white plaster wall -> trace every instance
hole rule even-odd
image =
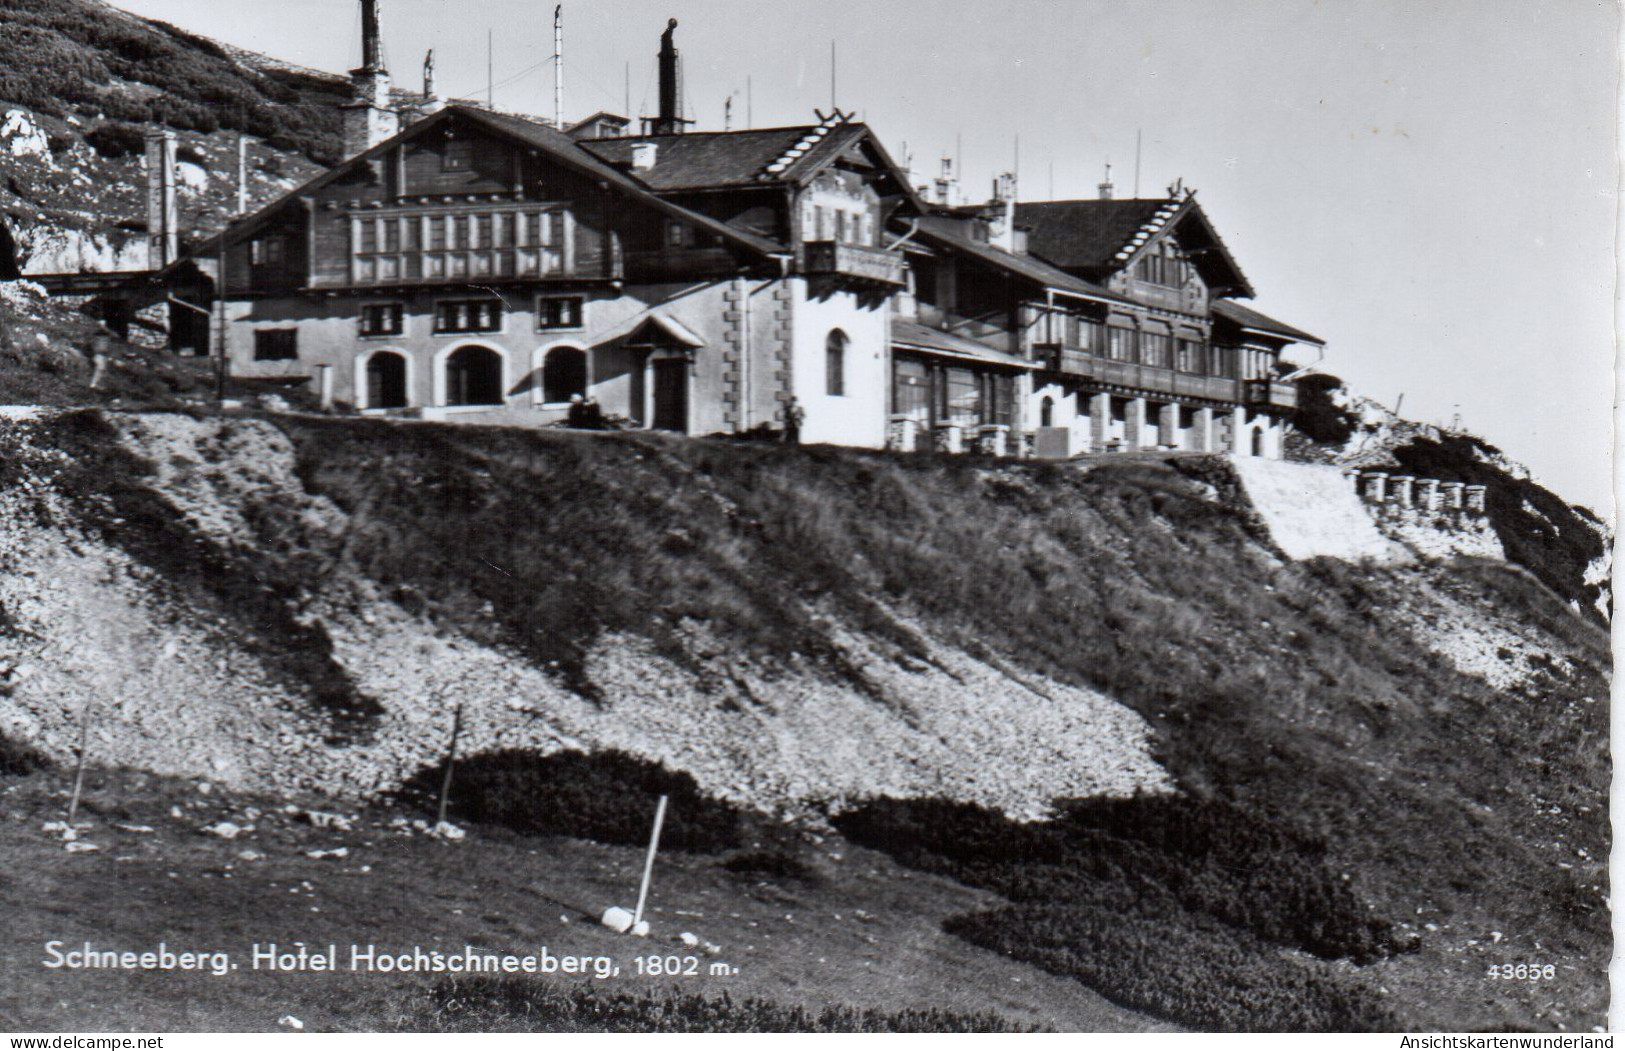
[[[364,372],[359,361],[379,349],[393,350],[408,358],[409,404],[429,408],[444,404],[444,357],[458,347],[472,343],[496,349],[505,359],[506,408],[535,411],[538,424],[558,418],[558,409],[542,409],[540,368],[547,350],[560,344],[588,349],[589,385],[607,413],[636,416],[635,397],[647,404],[652,384],[638,381],[633,356],[620,349],[618,338],[641,319],[658,313],[679,323],[704,341],[690,369],[690,428],[695,434],[723,430],[723,334],[732,323],[724,319],[723,283],[696,287],[691,285],[630,286],[619,295],[586,290],[583,325],[577,329],[537,331],[535,291],[509,293],[502,329],[493,333],[438,335],[432,332],[434,300],[453,296],[353,295],[319,299],[296,297],[228,302],[228,349],[232,374],[243,377],[316,377],[319,365],[333,367],[335,401],[346,406],[357,406]],[[366,338],[359,336],[359,312],[364,302],[401,301],[407,305],[403,334]],[[298,327],[297,360],[254,362],[254,329]],[[579,294],[574,289],[558,289],[555,294]]]
[[[793,313],[792,390],[807,414],[802,429],[802,441],[877,448],[884,445],[890,363],[888,307],[884,303],[872,307],[861,305],[853,293],[841,291],[820,299],[809,295],[807,281],[792,278],[795,291]],[[845,362],[845,395],[826,395],[826,339],[832,329],[841,328],[849,338]]]

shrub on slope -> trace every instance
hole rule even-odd
[[[1537,578],[1588,616],[1601,618],[1597,606],[1602,587],[1585,579],[1587,567],[1606,556],[1605,537],[1599,519],[1586,509],[1574,507],[1529,478],[1513,477],[1490,460],[1501,451],[1475,437],[1450,434],[1437,441],[1420,437],[1393,449],[1390,454],[1403,469],[1424,477],[1486,485],[1486,512],[1509,560],[1528,568]]]
[[[339,83],[286,72],[273,76],[254,71],[230,58],[218,45],[159,23],[148,23],[104,5],[78,0],[0,0],[0,99],[58,117],[73,112],[205,132],[223,127],[247,132],[279,148],[297,150],[322,163],[331,163],[339,155],[340,103],[347,100]],[[134,93],[113,82],[120,80],[146,85],[157,92]]]
[[[670,804],[660,838],[662,849],[712,853],[738,845],[738,814],[731,806],[703,795],[691,776],[617,751],[595,753],[563,752],[541,757],[528,752],[506,751],[472,756],[456,763],[449,811],[456,819],[500,825],[527,834],[570,836],[629,846],[646,846],[659,795],[669,795]],[[443,763],[422,773],[404,789],[405,796],[421,801],[436,800],[445,772]]]

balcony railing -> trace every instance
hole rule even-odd
[[[804,269],[807,274],[837,276],[884,284],[901,286],[905,283],[902,255],[876,248],[833,241],[805,242],[805,260]]]
[[[1052,343],[1034,344],[1034,356],[1051,371],[1093,380],[1097,383],[1152,393],[1239,404],[1241,392],[1235,379],[1184,373],[1166,368],[1105,359],[1087,352]]]
[[[1246,404],[1261,407],[1292,410],[1297,408],[1298,400],[1296,385],[1289,382],[1266,380],[1250,380],[1245,383],[1245,394]]]

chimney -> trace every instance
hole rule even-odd
[[[418,119],[432,115],[445,107],[445,101],[437,94],[435,75],[435,50],[431,48],[426,53],[423,68],[423,100],[417,108]]]
[[[676,18],[670,18],[661,39],[661,49],[658,55],[659,73],[659,114],[654,126],[654,134],[660,135],[681,133],[687,121],[683,119],[681,59],[673,41],[674,32],[678,24]]]
[[[149,133],[146,138],[149,268],[160,269],[175,261],[178,256],[178,217],[176,197],[176,135],[168,130]]]
[[[936,203],[946,206],[951,206],[957,204],[957,181],[954,176],[954,162],[952,157],[944,156],[941,160],[941,172],[934,185],[936,197]]]
[[[993,196],[986,213],[989,245],[1015,255],[1017,247],[1015,216],[1017,189],[1016,175],[1006,172],[995,177],[993,189]]]
[[[361,0],[363,62],[358,72],[384,72],[377,4],[377,0]]]
[[[1114,193],[1114,185],[1111,180],[1111,166],[1109,162],[1105,165],[1105,175],[1104,179],[1098,186],[1098,195],[1100,200],[1109,200],[1113,199]]]
[[[344,106],[343,139],[345,157],[358,155],[396,134],[399,129],[399,115],[392,106],[390,77],[383,63],[377,0],[361,0],[362,24],[362,65],[350,72],[353,101]]]
[[[655,166],[659,144],[651,142],[637,142],[632,145],[631,166],[632,171],[647,171]]]

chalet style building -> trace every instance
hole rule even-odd
[[[1295,387],[1279,379],[1282,348],[1320,341],[1240,304],[1254,293],[1191,192],[1159,199],[1017,202],[1014,178],[1002,176],[988,205],[965,207],[926,199],[867,126],[838,111],[808,126],[721,132],[691,131],[684,120],[674,19],[660,42],[660,112],[633,135],[629,118],[602,112],[562,131],[549,123],[436,100],[430,87],[404,104],[381,65],[376,2],[363,0],[364,51],[345,125],[347,161],[228,228],[216,283],[224,304],[224,351],[234,376],[307,379],[333,409],[531,426],[562,420],[574,396],[590,396],[629,425],[692,434],[780,431],[795,410],[804,442],[1052,457],[1141,448],[1216,450],[1277,457]]]

